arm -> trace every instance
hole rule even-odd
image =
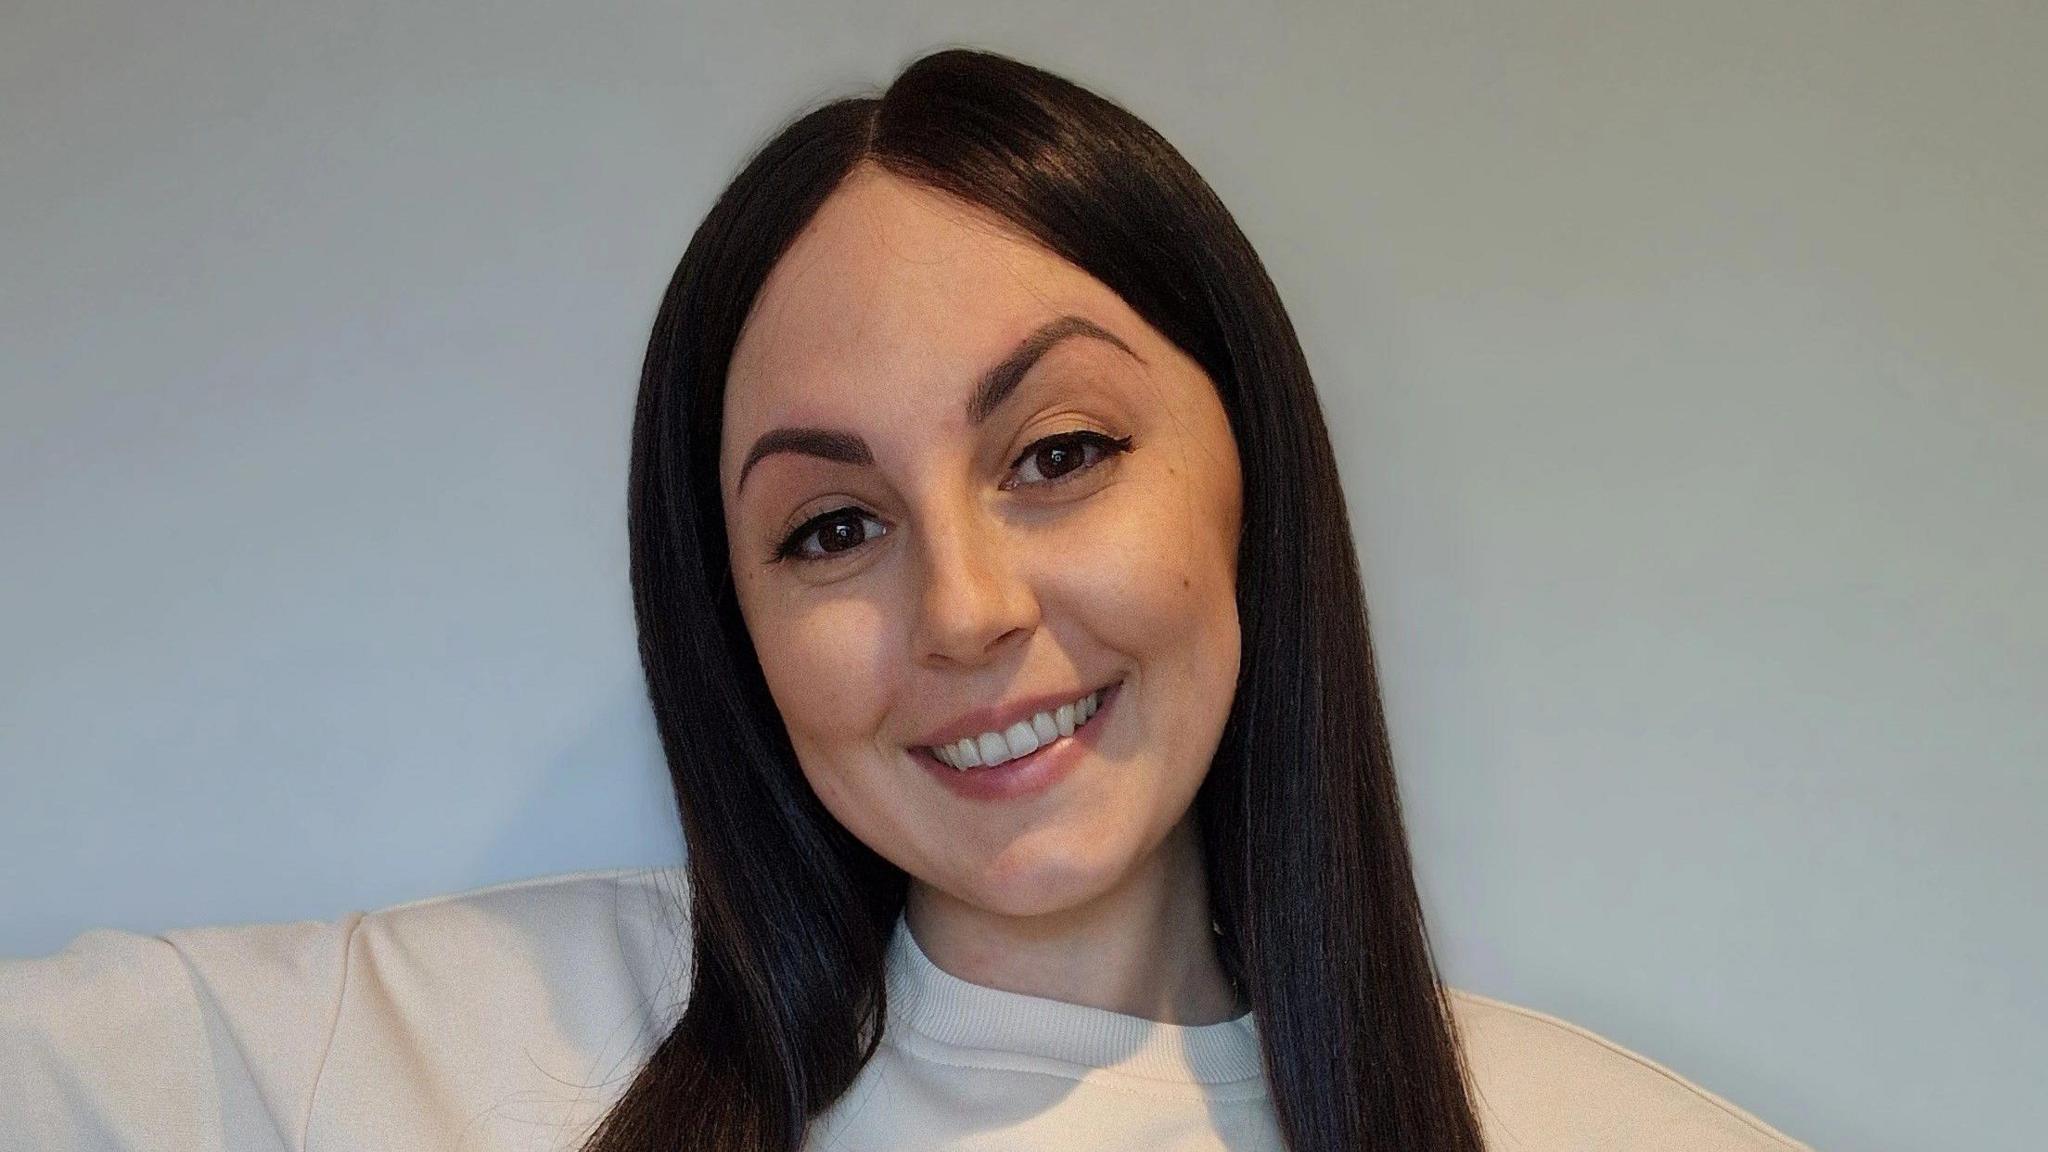
[[[0,1147],[72,1152],[146,1148],[156,1152],[299,1152],[315,1082],[334,1030],[350,938],[360,917],[353,914],[338,921],[187,929],[156,936],[105,929],[83,932],[56,954],[0,962]]]

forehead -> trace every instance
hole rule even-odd
[[[850,413],[875,419],[893,404],[915,402],[928,418],[936,391],[965,400],[975,375],[1041,322],[1069,312],[1087,316],[1133,340],[1144,327],[1109,288],[972,205],[869,167],[862,167],[828,198],[769,276],[745,324],[728,371],[724,451],[729,457],[741,437],[780,423],[843,423]]]

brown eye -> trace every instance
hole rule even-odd
[[[853,548],[866,539],[858,516],[841,516],[820,526],[818,530],[821,549],[828,554]]]
[[[1088,430],[1052,436],[1039,440],[1026,449],[1013,466],[1024,472],[1027,463],[1040,475],[1037,479],[1023,477],[1018,482],[1028,486],[1054,485],[1082,471],[1099,466],[1104,458],[1129,450],[1130,437],[1113,438]]]
[[[1037,449],[1032,458],[1039,464],[1041,474],[1049,478],[1055,478],[1079,467],[1086,453],[1085,447],[1067,443],[1052,443]]]
[[[854,550],[872,536],[864,530],[863,522],[881,523],[871,515],[856,507],[849,506],[830,511],[808,521],[789,536],[777,549],[775,559],[795,558],[802,561],[821,560]],[[817,550],[806,548],[805,544],[814,537],[818,542]]]

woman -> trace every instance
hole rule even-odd
[[[1782,1149],[1794,1143],[1656,1066],[1553,1019],[1442,988],[1433,967],[1408,857],[1343,497],[1308,370],[1276,292],[1226,210],[1174,149],[1130,113],[1058,78],[998,56],[950,50],[914,62],[879,99],[841,100],[802,117],[769,143],[727,189],[690,242],[656,319],[635,416],[629,522],[641,654],[689,844],[686,893],[665,910],[663,873],[585,875],[504,886],[321,924],[81,937],[63,954],[7,972],[0,1086],[30,1104],[7,1123],[40,1147],[376,1147],[801,1148]]]

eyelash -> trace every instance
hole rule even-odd
[[[1048,446],[1075,444],[1084,450],[1090,446],[1100,448],[1104,454],[1093,463],[1084,463],[1054,478],[1026,485],[1027,487],[1042,488],[1057,486],[1102,466],[1111,458],[1130,451],[1131,437],[1116,438],[1090,431],[1082,430],[1049,436],[1032,442],[1010,466],[1014,470]],[[860,548],[858,544],[838,552],[815,556],[804,554],[800,546],[812,533],[852,512],[868,518],[875,518],[860,507],[850,505],[831,510],[807,521],[784,539],[771,557],[771,562],[790,560],[807,563],[829,560],[848,555]]]

